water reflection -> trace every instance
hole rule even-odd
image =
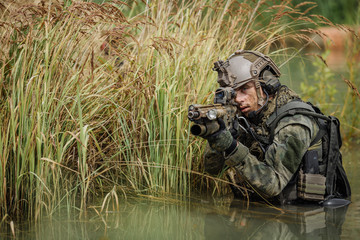
[[[213,213],[207,215],[205,223],[205,233],[206,239],[298,239],[340,239],[342,231],[341,229],[344,222],[346,213],[348,208],[347,206],[339,208],[325,208],[317,205],[291,206],[286,206],[281,209],[272,208],[265,205],[251,204],[248,208],[244,202],[234,202],[231,207],[227,215]]]
[[[108,211],[100,213],[101,203],[89,211],[86,217],[80,218],[74,213],[72,218],[55,215],[49,219],[43,218],[39,224],[23,223],[15,223],[14,229],[16,238],[14,238],[9,225],[1,224],[0,239],[93,239],[97,240],[116,239],[253,239],[357,239],[360,234],[360,190],[358,186],[360,182],[358,175],[360,171],[360,152],[355,149],[343,155],[345,169],[352,187],[352,202],[349,206],[335,209],[318,206],[286,206],[281,209],[269,207],[263,204],[254,203],[248,206],[246,202],[240,201],[231,202],[229,198],[208,200],[203,197],[184,202],[176,202],[167,200],[159,201],[151,201],[147,199],[130,199],[122,201],[118,209],[110,203]],[[68,217],[68,211],[64,214]]]
[[[240,201],[232,202],[230,206],[223,204],[216,204],[205,202],[182,203],[156,202],[146,200],[140,202],[123,204],[117,211],[109,211],[102,214],[89,214],[85,219],[79,220],[78,218],[72,219],[58,217],[50,219],[45,219],[39,224],[35,226],[23,225],[17,225],[16,239],[95,239],[99,240],[112,239],[308,239],[339,239],[342,234],[342,228],[348,207],[336,208],[324,208],[320,206],[287,206],[281,209],[255,203],[248,206],[246,202]],[[2,234],[0,239],[12,239],[11,234]]]
[[[204,214],[200,214],[199,210],[192,211],[188,203],[183,203],[164,201],[156,201],[133,199],[122,203],[118,209],[97,214],[95,211],[89,211],[86,218],[79,219],[77,216],[71,219],[59,216],[54,216],[50,219],[43,219],[38,225],[16,225],[16,239],[57,239],[61,240],[72,239],[94,239],[98,240],[113,239],[203,239],[203,220]],[[11,233],[8,229],[7,234],[0,235],[0,239],[12,239]]]

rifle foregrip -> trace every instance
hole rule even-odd
[[[210,121],[212,122],[208,122],[205,124],[195,124],[191,126],[190,130],[191,134],[195,135],[196,136],[200,136],[205,137],[214,133],[219,130],[220,127],[217,121]]]

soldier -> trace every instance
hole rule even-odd
[[[244,185],[248,187],[252,199],[260,198],[283,204],[301,201],[309,201],[322,202],[334,198],[349,199],[351,194],[349,183],[342,165],[341,155],[339,150],[341,143],[338,120],[334,117],[328,117],[323,115],[320,110],[309,103],[304,103],[296,93],[279,82],[280,72],[278,68],[270,58],[258,52],[252,51],[240,50],[231,55],[226,61],[216,61],[214,70],[218,71],[218,82],[221,87],[232,87],[236,92],[235,103],[240,113],[237,119],[241,125],[235,132],[227,129],[223,121],[219,119],[220,130],[206,137],[208,144],[204,154],[205,170],[211,174],[216,174],[228,167],[227,173],[231,180],[235,183],[232,187],[236,197],[245,196],[240,188],[234,186]]]

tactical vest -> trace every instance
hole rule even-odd
[[[342,157],[340,150],[342,143],[340,132],[340,122],[335,116],[326,116],[316,107],[310,103],[306,103],[299,101],[291,101],[280,107],[267,119],[266,124],[270,131],[270,138],[267,143],[272,143],[275,129],[281,119],[286,116],[292,116],[296,114],[302,114],[313,118],[317,123],[319,127],[319,131],[313,140],[304,156],[298,169],[280,195],[278,196],[283,203],[300,199],[308,201],[322,201],[333,198],[340,198],[349,199],[351,195],[351,191],[349,182],[342,164]],[[320,160],[316,150],[319,146],[322,150],[321,158]]]

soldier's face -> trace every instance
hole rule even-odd
[[[238,105],[238,107],[243,114],[247,117],[250,112],[258,110],[261,106],[258,103],[258,97],[256,91],[255,82],[251,81],[242,86],[237,89],[236,90],[236,96],[235,101]],[[261,89],[260,87],[261,94],[263,94]]]

